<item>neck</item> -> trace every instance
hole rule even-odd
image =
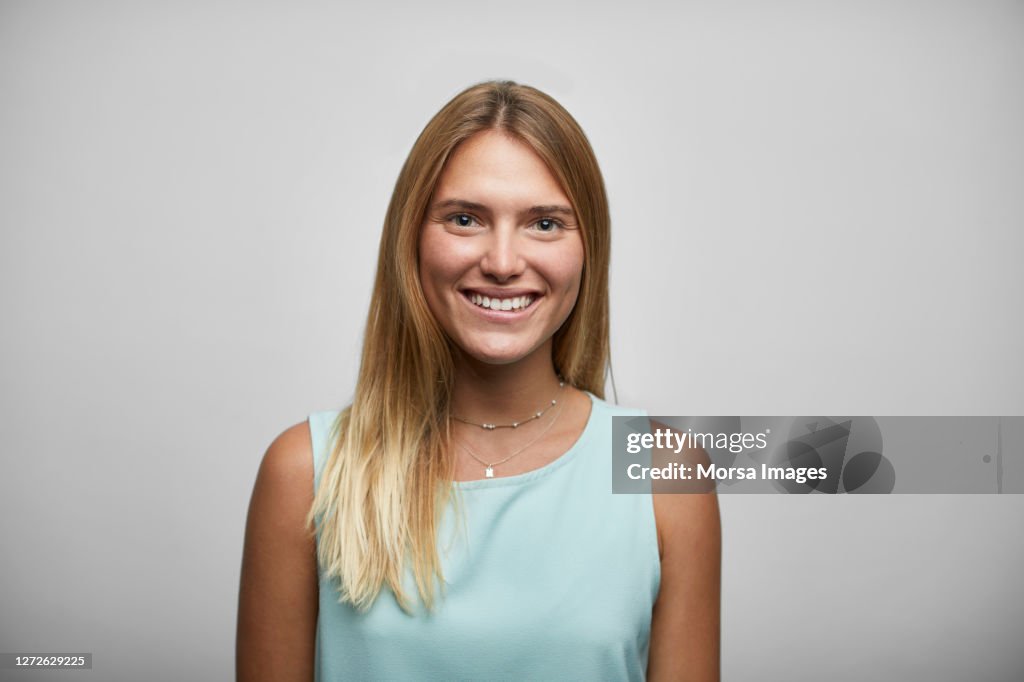
[[[463,356],[456,358],[455,379],[452,398],[452,413],[476,422],[495,422],[508,421],[525,416],[546,406],[559,393],[559,380],[552,361],[549,342],[546,349],[542,348],[518,362],[506,365],[491,365]]]

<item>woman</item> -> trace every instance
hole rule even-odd
[[[611,495],[611,414],[641,414],[602,401],[608,357],[609,216],[603,181],[590,145],[576,122],[556,101],[534,89],[506,81],[482,83],[460,93],[427,124],[403,166],[385,219],[358,383],[352,405],[342,411],[318,412],[282,433],[269,448],[260,467],[249,512],[241,579],[237,658],[238,679],[672,679],[716,679],[718,674],[720,537],[715,495]]]

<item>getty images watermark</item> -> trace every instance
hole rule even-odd
[[[922,493],[1024,493],[1024,417],[835,417],[813,416],[796,417],[734,416],[702,417],[667,416],[613,417],[613,493],[690,492],[770,493],[867,494]]]

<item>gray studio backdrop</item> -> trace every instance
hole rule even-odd
[[[231,679],[238,580],[246,508],[260,457],[274,436],[312,411],[343,405],[351,395],[382,218],[400,163],[428,116],[459,89],[484,78],[507,77],[538,86],[561,100],[587,130],[606,174],[613,210],[613,358],[619,401],[661,414],[1023,414],[1024,156],[1024,6],[1019,2],[593,3],[383,3],[355,10],[349,3],[0,2],[0,651],[93,652],[94,671],[62,674],[68,680]],[[726,680],[1004,680],[1024,671],[1023,496],[735,496],[724,496],[723,671]]]

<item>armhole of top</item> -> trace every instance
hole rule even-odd
[[[661,581],[661,556],[659,548],[657,517],[654,505],[654,493],[648,486],[647,492],[629,494],[641,498],[638,504],[639,512],[643,516],[640,521],[650,549],[650,556],[653,563],[652,570],[651,599],[653,603],[657,599]],[[617,405],[609,410],[610,414],[642,418],[647,422],[646,431],[651,431],[650,416],[648,410],[641,408],[625,408]],[[644,448],[647,461],[650,462],[651,456],[651,448]]]
[[[311,438],[314,475],[313,486],[314,496],[319,486],[321,476],[327,459],[329,455],[330,438],[332,429],[339,411],[335,410],[312,412],[308,417],[308,424]]]
[[[653,490],[643,496],[647,498],[647,513],[650,522],[645,526],[650,529],[650,542],[652,545],[653,564],[654,578],[652,582],[652,603],[657,600],[657,597],[660,591],[661,577],[661,555],[659,547],[659,537],[657,519],[654,503],[654,495]],[[648,430],[650,430],[650,415],[646,409],[639,409],[638,415],[648,420]]]

